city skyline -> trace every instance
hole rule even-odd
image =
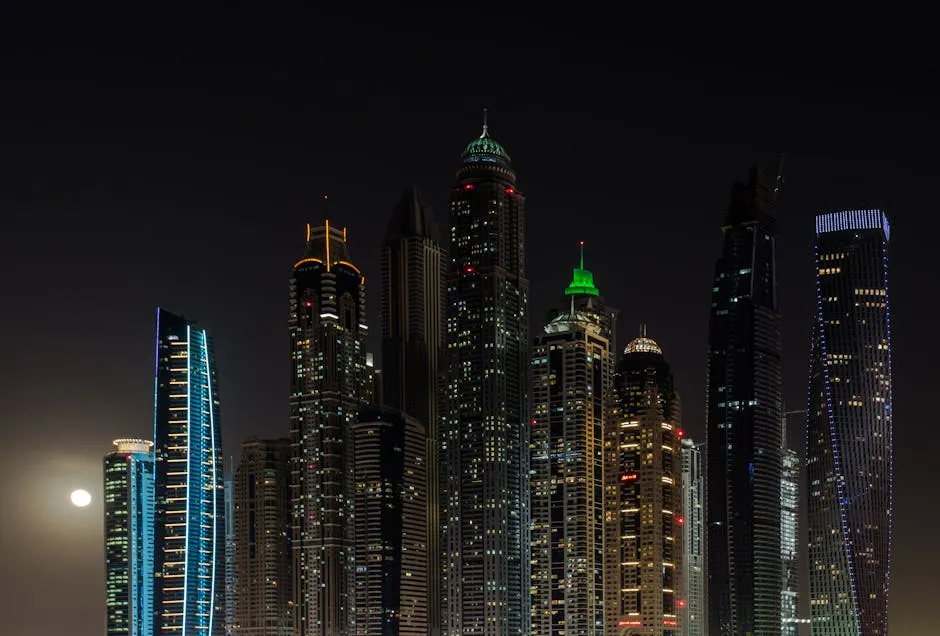
[[[82,48],[27,59],[13,72],[3,200],[11,218],[1,257],[10,277],[3,326],[13,337],[7,365],[18,364],[3,393],[13,437],[2,453],[12,474],[32,476],[2,489],[15,514],[2,539],[17,581],[2,602],[14,633],[55,633],[58,617],[36,608],[40,589],[58,595],[78,634],[99,624],[99,591],[82,582],[102,580],[100,457],[115,436],[148,437],[152,306],[180,307],[211,326],[219,342],[227,457],[248,434],[284,435],[284,280],[305,223],[320,220],[319,195],[329,193],[337,221],[348,226],[357,263],[370,281],[369,325],[377,325],[378,246],[388,208],[406,183],[419,183],[440,217],[450,187],[453,154],[476,130],[480,107],[489,106],[493,123],[518,165],[531,210],[528,234],[533,330],[554,298],[574,240],[586,240],[592,267],[628,334],[641,321],[656,326],[657,339],[670,356],[687,411],[686,426],[697,441],[701,434],[703,330],[701,315],[719,239],[716,227],[729,182],[755,160],[770,165],[777,150],[787,150],[788,194],[781,211],[780,286],[786,353],[784,381],[787,404],[803,407],[813,305],[812,256],[813,215],[822,210],[881,207],[891,215],[895,382],[897,403],[894,569],[890,621],[902,633],[918,633],[935,558],[917,551],[935,515],[920,510],[914,491],[920,469],[938,448],[936,430],[914,431],[910,423],[930,417],[927,401],[936,349],[925,314],[911,305],[933,282],[935,264],[912,241],[936,229],[929,178],[937,161],[926,151],[933,126],[923,114],[936,98],[915,99],[920,84],[901,79],[927,71],[930,56],[906,56],[885,32],[865,33],[842,21],[830,47],[864,40],[866,47],[850,47],[865,80],[850,68],[834,73],[816,31],[778,18],[759,21],[734,18],[734,40],[778,49],[762,58],[774,71],[751,73],[749,60],[715,60],[723,55],[697,37],[634,58],[670,82],[630,72],[633,99],[625,106],[608,82],[625,73],[612,46],[569,31],[574,47],[531,49],[533,35],[520,28],[520,41],[503,42],[507,74],[454,71],[467,54],[479,55],[493,35],[474,30],[475,45],[457,52],[462,23],[446,28],[452,47],[430,28],[426,40],[442,52],[399,77],[393,70],[402,49],[389,48],[376,63],[394,80],[374,81],[355,56],[303,71],[311,52],[283,56],[285,71],[265,80],[275,52],[232,74],[228,67],[195,68],[171,55],[156,62],[131,45],[118,60]],[[784,45],[781,23],[815,55],[816,74]],[[93,492],[92,507],[70,509],[60,493],[79,485]],[[49,301],[68,308],[72,323],[65,339]],[[368,48],[393,42],[366,27]],[[57,283],[63,261],[75,275],[76,285]],[[195,47],[189,60],[205,64],[207,48]],[[395,44],[417,47],[420,37],[402,37]],[[294,46],[287,36],[273,48],[282,53]],[[49,382],[50,369],[74,380]],[[112,333],[97,338],[104,317]],[[329,32],[311,45],[337,41]],[[893,58],[891,78],[880,65]]]

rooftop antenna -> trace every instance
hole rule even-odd
[[[778,163],[778,166],[773,191],[773,203],[776,204],[780,196],[785,183],[784,182],[783,170],[784,166],[785,154],[781,153]]]
[[[584,270],[584,245],[585,243],[582,239],[579,244],[580,244],[580,269]]]
[[[640,326],[640,337],[642,338],[646,338],[647,336],[647,328],[646,323],[641,323]]]
[[[481,138],[488,136],[488,109],[483,107],[483,127],[482,131]]]

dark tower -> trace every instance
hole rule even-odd
[[[524,196],[516,189],[516,176],[507,153],[488,133],[485,121],[482,134],[464,149],[450,200],[450,257],[446,280],[447,296],[448,408],[442,432],[442,459],[446,468],[445,491],[446,608],[448,633],[454,636],[503,636],[529,633],[529,501],[527,380],[529,363],[528,318],[528,283],[525,266]]]
[[[817,306],[812,344],[807,431],[807,463],[810,602],[813,633],[828,636],[885,636],[888,632],[893,489],[893,421],[890,317],[888,286],[888,245],[890,230],[887,218],[881,210],[855,210],[817,215],[816,223],[816,251],[815,262]]]
[[[782,426],[781,338],[776,289],[774,194],[766,185],[759,169],[754,167],[747,183],[735,183],[724,226],[724,247],[715,267],[710,321],[707,394],[707,488],[709,633],[713,636],[772,636],[781,632],[780,603],[782,572],[780,549],[780,514]]]
[[[289,321],[291,382],[290,405],[292,457],[291,462],[292,526],[295,608],[294,633],[300,636],[346,636],[354,609],[349,587],[353,578],[352,563],[351,483],[348,478],[350,445],[348,436],[359,409],[372,400],[372,375],[366,361],[365,343],[367,336],[364,277],[349,257],[345,230],[325,222],[320,226],[308,226],[304,256],[294,264],[290,284],[290,306]]]
[[[443,324],[444,278],[442,249],[428,207],[424,205],[417,191],[412,188],[405,192],[392,212],[381,251],[382,292],[382,396],[384,403],[417,419],[426,432],[427,484],[427,585],[428,635],[439,636],[441,632],[441,531],[439,461],[439,427],[443,386]]]

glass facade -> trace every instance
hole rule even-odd
[[[606,327],[608,312],[577,308],[576,298],[583,295],[599,296],[589,271],[582,266],[574,270],[572,290],[577,282],[588,282],[570,295],[570,309],[559,310],[534,340],[532,364],[531,479],[531,578],[532,594],[531,633],[552,636],[601,636],[604,632],[604,447],[608,399],[613,379],[613,347]]]
[[[780,504],[783,434],[780,315],[777,306],[776,271],[776,221],[773,215],[775,195],[767,186],[759,169],[753,168],[747,183],[735,183],[725,221],[723,251],[715,266],[710,318],[706,418],[707,517],[709,630],[710,636],[739,636],[780,634],[780,594],[783,584],[780,563]]]
[[[367,362],[365,347],[368,332],[365,307],[365,279],[357,266],[350,261],[345,229],[325,221],[319,226],[308,226],[304,256],[294,264],[290,281],[289,316],[291,387],[290,393],[292,533],[295,629],[304,636],[330,636],[348,634],[355,616],[353,585],[353,557],[352,484],[349,478],[349,431],[361,407],[372,400],[374,376]]]
[[[530,603],[529,550],[529,416],[527,395],[530,355],[528,328],[528,280],[526,275],[524,197],[516,188],[516,178],[508,154],[483,128],[483,134],[465,148],[450,199],[450,260],[446,276],[447,413],[442,426],[441,457],[447,472],[442,484],[445,491],[444,543],[447,628],[451,636],[487,636],[529,634]]]
[[[888,245],[890,230],[886,215],[877,209],[820,214],[816,220],[815,268],[817,303],[812,346],[807,418],[807,474],[811,625],[814,636],[884,636],[888,629],[893,480],[893,429],[890,314],[888,287]]]
[[[130,439],[114,440],[115,450],[104,457],[104,512],[106,596],[106,636],[151,636],[153,632],[153,507],[154,466],[151,441]]]
[[[679,616],[683,565],[682,529],[685,522],[682,512],[682,470],[680,405],[670,368],[657,342],[647,337],[643,326],[640,336],[627,345],[615,373],[613,406],[609,422],[608,465],[610,472],[606,506],[607,542],[607,633],[680,636]]]
[[[235,550],[234,501],[233,476],[227,473],[224,477],[225,513],[225,630],[226,636],[231,636],[235,629],[235,603],[236,599],[235,576]]]
[[[682,585],[683,592],[678,603],[683,636],[705,636],[707,632],[706,602],[705,589],[706,531],[704,510],[705,502],[705,487],[704,444],[694,442],[685,437],[682,441],[682,480],[683,514],[685,521],[682,535],[684,550]]]
[[[781,591],[781,619],[783,636],[797,636],[798,632],[799,564],[798,521],[800,461],[796,451],[785,449],[782,456],[781,507],[781,557],[783,568],[784,585]]]
[[[158,309],[156,354],[155,403],[154,611],[156,633],[190,635],[199,634],[224,635],[225,547],[223,468],[217,375],[212,341],[206,331],[198,329],[183,317]]]

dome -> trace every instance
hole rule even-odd
[[[624,354],[643,353],[652,353],[662,355],[663,353],[659,345],[652,339],[646,336],[646,326],[641,324],[641,331],[640,336],[632,340],[624,349]]]
[[[511,159],[503,147],[491,137],[489,137],[486,110],[484,110],[483,130],[480,136],[469,143],[464,150],[461,156],[462,162],[466,164],[471,163],[492,163],[509,166]]]

